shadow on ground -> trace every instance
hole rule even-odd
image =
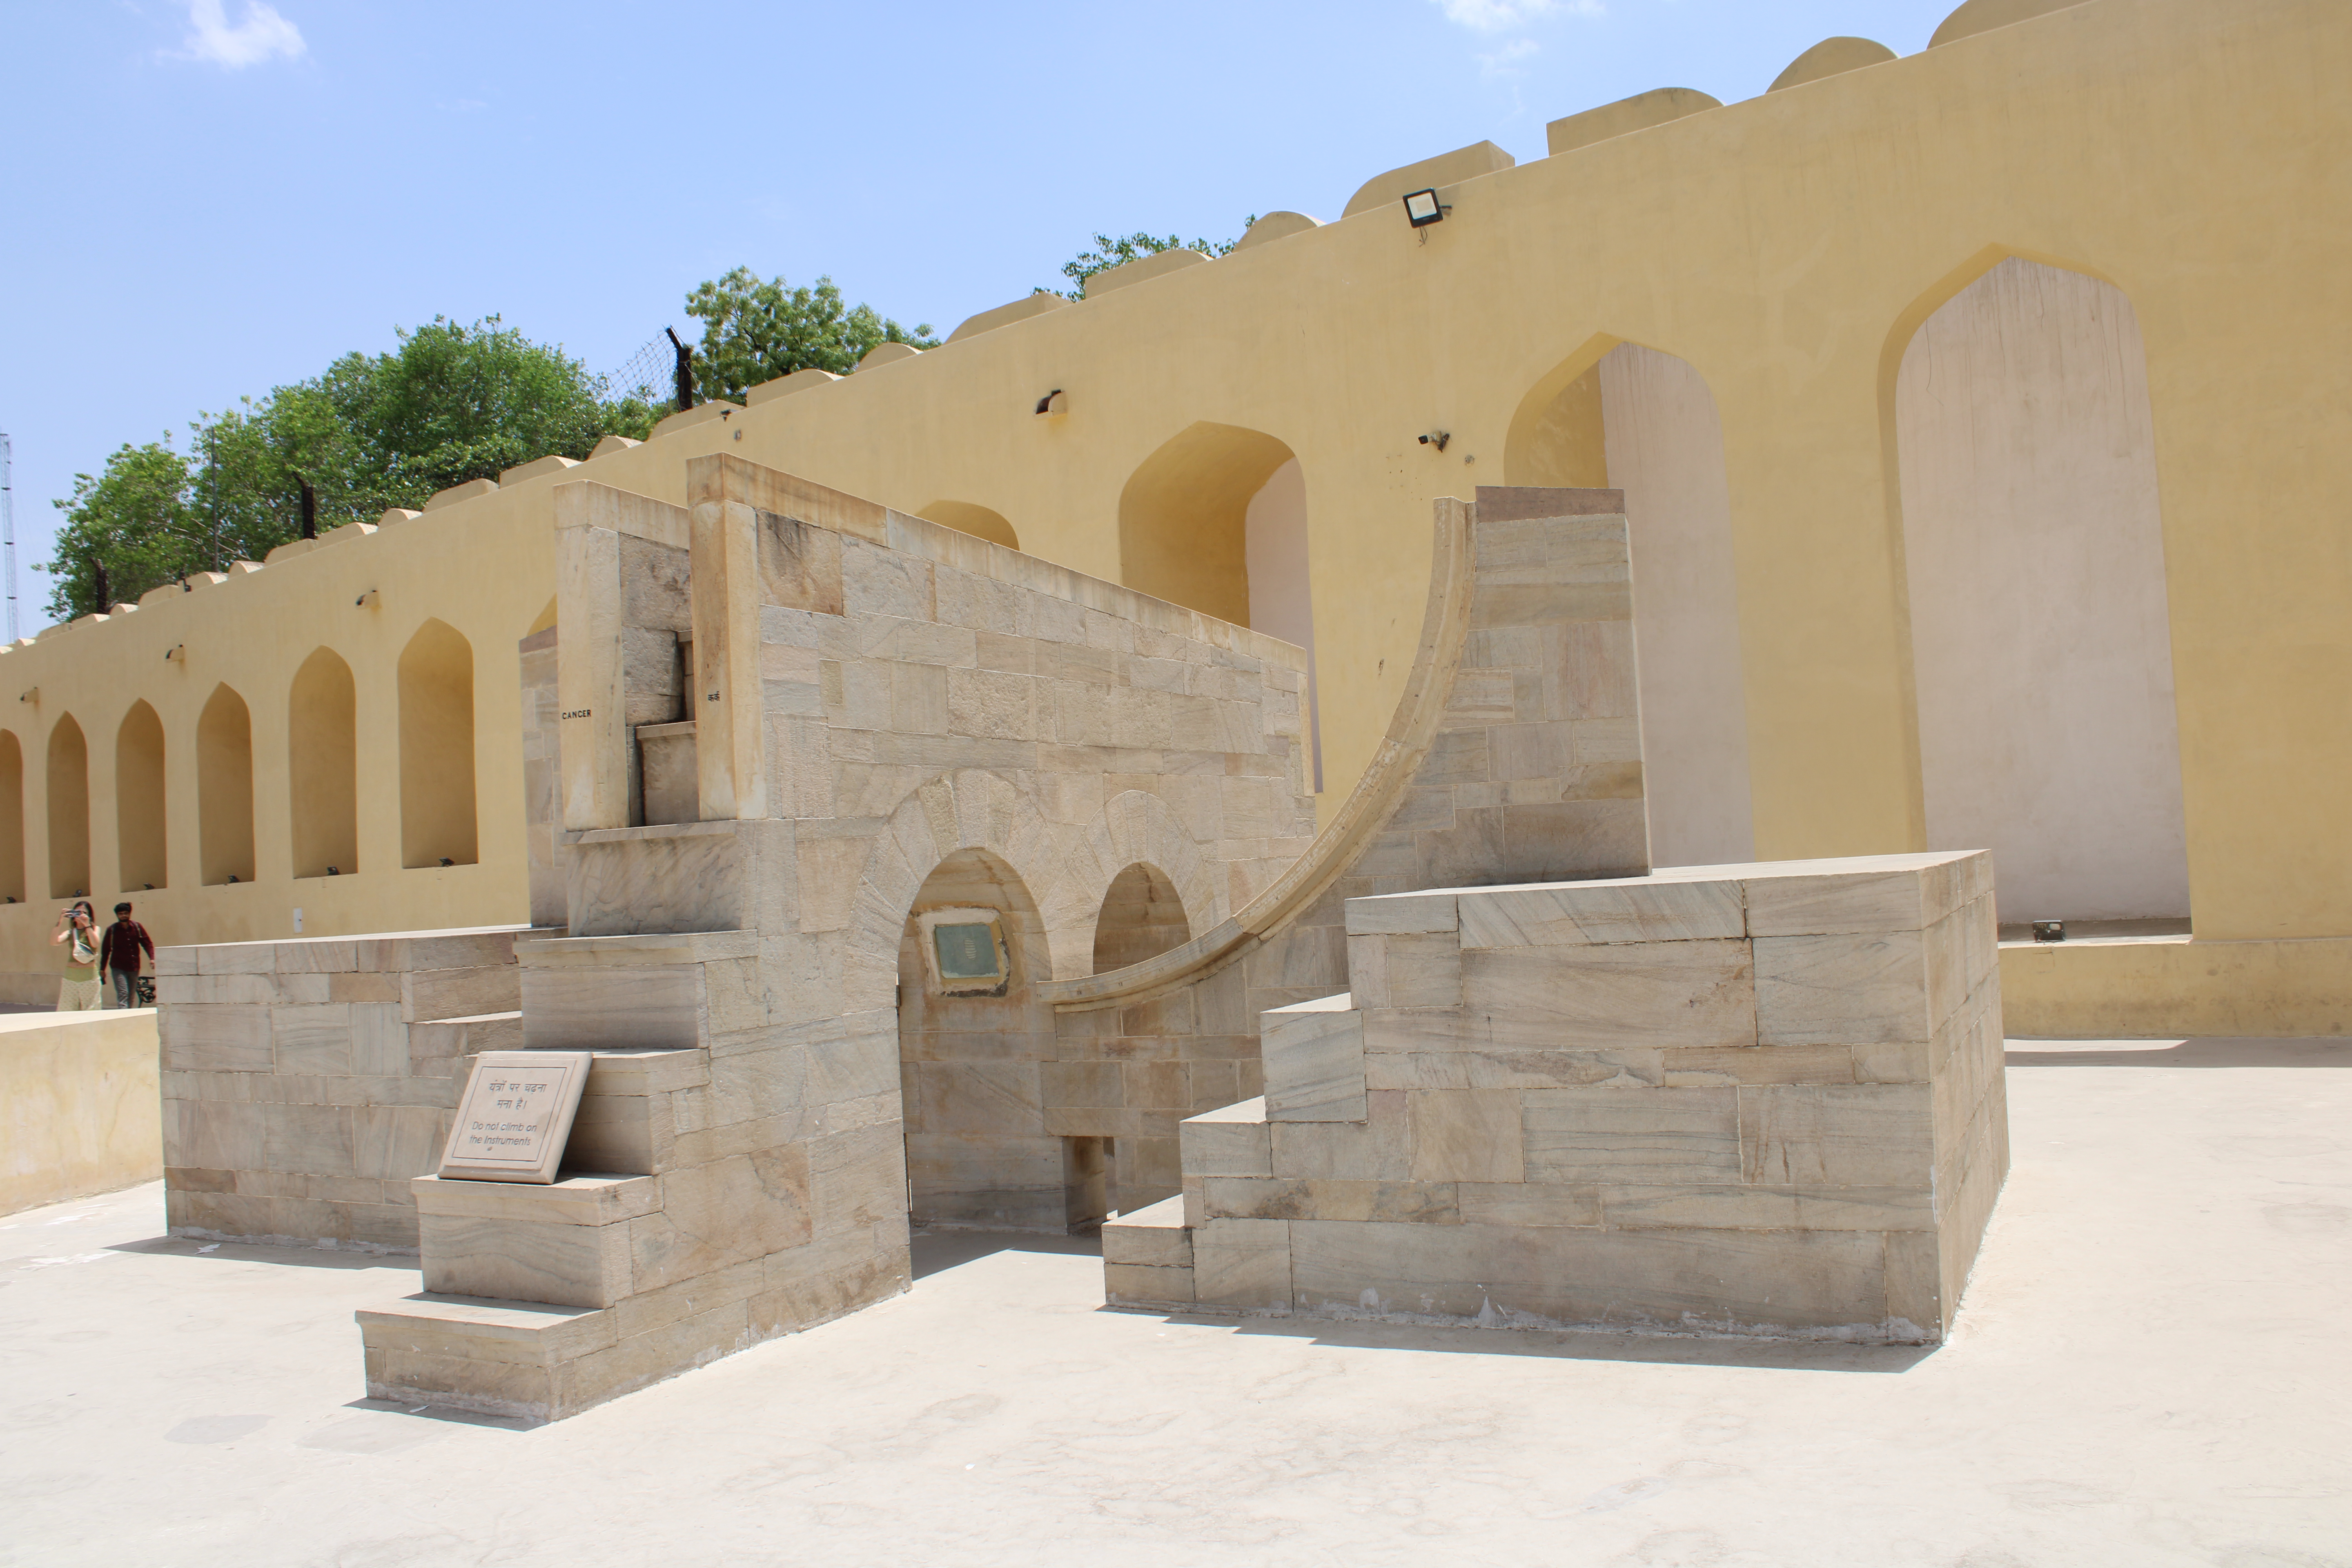
[[[1008,1251],[1101,1257],[1100,1235],[1066,1236],[1040,1233],[948,1230],[916,1231],[911,1239],[912,1274],[917,1280],[992,1256]]]
[[[215,1242],[205,1237],[167,1235],[112,1245],[106,1251],[184,1257],[209,1262],[257,1262],[299,1268],[347,1270],[375,1268],[419,1268],[415,1254],[383,1253],[303,1245],[269,1245],[231,1240]]]

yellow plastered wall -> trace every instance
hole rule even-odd
[[[1526,468],[1513,455],[1590,449],[1572,388],[1621,341],[1679,357],[1703,377],[1721,416],[1758,855],[1769,858],[1916,849],[1924,837],[1894,408],[1903,351],[1927,315],[2009,255],[2089,273],[2125,291],[2143,329],[2161,502],[2197,942],[2352,936],[2351,836],[2339,784],[2352,761],[2352,296],[2338,258],[2352,209],[2331,152],[2352,142],[2352,9],[2332,0],[2089,0],[1894,60],[1681,117],[1449,186],[1446,219],[1417,233],[1389,205],[710,417],[571,473],[681,503],[688,457],[723,450],[912,512],[946,498],[1002,518],[1028,552],[1111,580],[1246,605],[1221,542],[1180,561],[1130,527],[1130,489],[1202,425],[1251,435],[1298,459],[1307,489],[1327,815],[1360,775],[1391,718],[1421,620],[1431,500],[1517,478],[1594,477],[1589,459]],[[7,716],[24,748],[29,885],[52,886],[45,760],[66,712],[110,738],[131,700],[149,699],[165,721],[174,940],[284,933],[290,910],[377,929],[519,919],[524,905],[513,641],[534,623],[553,587],[548,477],[536,478],[0,658],[39,699]],[[444,620],[471,646],[479,865],[403,869],[394,662],[426,618]],[[351,885],[292,884],[288,852],[287,696],[294,672],[317,646],[333,647],[355,673],[361,874]],[[226,679],[252,703],[259,889],[196,889],[176,864],[197,840],[186,758],[203,695]],[[112,746],[95,745],[89,786],[100,866],[115,865]]]

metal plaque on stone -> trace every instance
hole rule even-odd
[[[535,1184],[552,1183],[582,1100],[592,1061],[592,1053],[551,1050],[488,1051],[478,1057],[456,1110],[453,1126],[436,1174],[444,1178]]]

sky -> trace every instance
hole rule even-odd
[[[824,275],[894,320],[939,329],[1047,285],[1098,230],[1232,238],[1250,215],[1287,208],[1334,220],[1356,186],[1385,169],[1490,139],[1523,163],[1544,155],[1546,121],[1664,85],[1696,88],[1728,102],[1759,94],[1786,64],[1822,37],[1852,33],[1915,53],[1958,0],[1203,0],[1179,5],[812,4],[751,0],[0,0],[0,429],[12,438],[21,631],[44,626],[56,500],[121,444],[184,435],[190,418],[316,374],[341,353],[394,347],[395,327],[491,315],[610,373],[669,325],[689,336],[684,295],[737,264],[802,284]]]

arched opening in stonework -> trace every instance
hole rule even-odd
[[[1744,862],[1754,857],[1753,819],[1728,488],[1720,417],[1706,380],[1686,361],[1641,344],[1596,338],[1528,391],[1506,442],[1505,478],[1510,485],[1619,489],[1624,496],[1633,564],[1643,768],[1654,859],[1660,866]]]
[[[167,841],[164,734],[158,714],[147,701],[134,701],[117,732],[116,784],[120,889],[125,892],[166,888]]]
[[[951,500],[934,500],[915,514],[926,520],[1017,551],[1020,545],[1016,531],[1003,515],[985,506]]]
[[[47,760],[47,824],[51,898],[68,898],[86,895],[90,886],[88,745],[82,729],[68,713],[55,725],[48,740]]]
[[[910,1213],[918,1226],[1064,1233],[1097,1226],[1108,1215],[1108,1139],[1097,1136],[1065,1137],[1049,1121],[1046,1105],[1109,1103],[1054,1078],[1097,1070],[1097,1064],[1059,1064],[1051,1007],[1037,997],[1036,984],[1050,977],[1045,926],[1028,887],[1006,861],[985,849],[966,847],[947,854],[921,884],[903,925],[898,963],[898,1023]]]
[[[0,731],[0,898],[10,903],[22,902],[26,898],[23,784],[24,766],[21,744],[14,731]]]
[[[2189,911],[2185,823],[2153,419],[2142,338],[2129,298],[2112,284],[2081,273],[2011,256],[1942,303],[1901,346],[1894,407],[1927,847],[1995,851],[2000,921],[2185,921]]]
[[[255,847],[250,710],[238,693],[225,684],[216,687],[198,718],[197,737],[199,838],[201,882],[207,886],[255,881]]]
[[[299,879],[355,874],[358,869],[355,681],[349,665],[332,649],[315,648],[297,672],[289,695],[289,781],[293,875]]]
[[[1092,973],[1099,974],[1137,963],[1183,944],[1192,935],[1188,918],[1175,884],[1162,869],[1145,862],[1138,862],[1126,867],[1113,879],[1106,892],[1095,926]]]
[[[429,619],[415,632],[400,657],[397,672],[399,722],[403,863],[407,868],[475,864],[478,858],[475,779],[474,663],[470,644],[463,635],[439,619]]]

